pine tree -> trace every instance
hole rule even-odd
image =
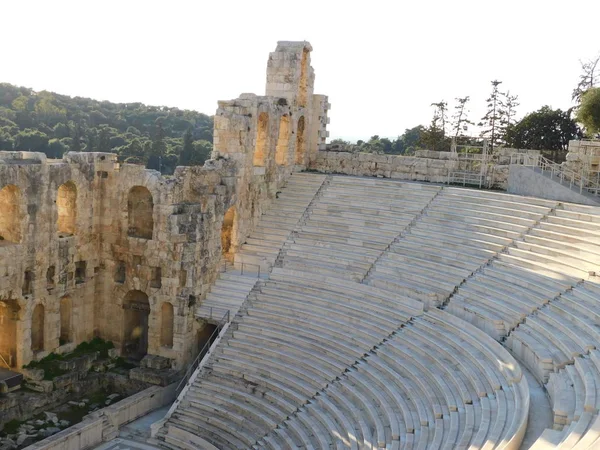
[[[596,58],[585,62],[580,61],[582,71],[577,87],[573,90],[572,99],[578,103],[581,103],[581,96],[588,90],[595,87],[598,83],[598,79],[600,76],[600,53]]]
[[[487,100],[487,112],[479,124],[484,128],[480,136],[489,140],[490,150],[501,143],[502,139],[501,126],[501,121],[505,113],[502,105],[501,98],[503,94],[500,92],[498,86],[503,82],[496,80],[491,81],[492,87],[492,92],[490,96]]]
[[[469,111],[466,106],[471,97],[467,96],[462,98],[456,98],[457,103],[454,108],[456,113],[452,116],[453,122],[452,129],[454,134],[454,138],[457,139],[461,136],[464,136],[464,128],[468,125],[474,125],[474,123],[468,119],[468,115]]]

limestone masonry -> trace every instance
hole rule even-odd
[[[233,254],[275,197],[278,189],[295,168],[304,168],[325,143],[328,105],[327,97],[313,94],[314,72],[310,64],[310,45],[306,42],[279,42],[275,52],[269,54],[266,95],[243,94],[234,100],[220,102],[215,118],[213,158],[202,167],[179,167],[171,178],[135,165],[120,165],[115,154],[95,153],[69,153],[61,160],[48,160],[43,154],[22,152],[0,152],[0,355],[9,367],[17,369],[52,352],[63,353],[96,336],[113,341],[125,356],[140,357],[146,354],[168,358],[175,370],[184,367],[198,352],[198,333],[205,324],[194,317],[194,308],[202,303],[224,260]]]

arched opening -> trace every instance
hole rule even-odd
[[[59,342],[61,346],[67,343],[72,342],[72,301],[69,296],[65,296],[60,299],[60,331]]]
[[[304,116],[301,116],[298,121],[298,124],[296,132],[296,140],[295,161],[296,164],[304,164],[305,142],[305,121]]]
[[[0,190],[0,242],[21,243],[20,209],[20,189],[13,185],[8,185]]]
[[[287,165],[288,161],[288,151],[290,131],[290,117],[286,114],[281,117],[280,121],[278,138],[276,150],[276,163],[279,165]]]
[[[5,300],[0,300],[0,367],[6,367],[11,368],[17,366],[17,323],[19,319],[18,315],[20,308],[16,300],[7,299]]]
[[[123,302],[124,314],[124,328],[123,355],[136,359],[140,359],[147,354],[148,344],[148,335],[149,317],[150,309],[148,297],[144,292],[137,290],[133,290],[127,293]]]
[[[77,209],[77,189],[75,185],[71,180],[59,186],[57,193],[57,198],[56,202],[58,211],[57,229],[59,233],[67,235],[72,235],[75,233]]]
[[[151,193],[146,187],[140,186],[135,186],[129,191],[128,198],[128,236],[146,239],[152,239],[153,235],[153,198]]]
[[[258,120],[256,140],[256,144],[253,159],[253,166],[265,166],[267,143],[268,131],[268,127],[269,117],[267,113],[263,112],[259,114]]]
[[[222,252],[226,259],[233,262],[233,256],[231,247],[233,235],[235,220],[236,212],[234,206],[231,206],[224,216],[221,234]]]
[[[172,348],[173,346],[174,320],[174,312],[173,305],[168,302],[164,302],[161,308],[161,346]]]
[[[31,322],[31,348],[34,353],[44,350],[44,339],[45,317],[45,307],[41,304],[37,304],[34,308],[32,315]]]
[[[301,64],[301,72],[299,85],[298,102],[298,106],[305,107],[307,103],[307,88],[308,82],[307,78],[308,64],[308,53],[309,53],[307,49],[303,49]]]

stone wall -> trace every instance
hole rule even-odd
[[[598,172],[600,172],[600,140],[573,140],[569,142],[568,151],[565,162],[562,164],[567,168],[576,172],[584,174],[584,176],[589,177],[597,176]]]
[[[449,173],[459,171],[466,171],[473,170],[473,162],[413,156],[385,155],[366,153],[329,152],[319,152],[309,166],[310,169],[323,173],[329,173],[390,178],[415,181],[441,183],[447,182]],[[488,177],[493,187],[499,189],[505,189],[508,176],[508,165],[493,165],[488,170]]]
[[[106,153],[69,153],[61,160],[47,160],[43,154],[23,152],[0,152],[0,355],[15,369],[52,352],[68,352],[81,342],[96,336],[113,341],[118,348],[132,356],[155,355],[171,359],[173,369],[181,369],[198,351],[197,333],[203,325],[194,318],[194,308],[203,300],[220,269],[223,259],[236,252],[291,173],[306,167],[326,138],[327,97],[313,95],[314,72],[310,64],[310,44],[303,42],[280,42],[268,59],[267,96],[245,94],[234,100],[220,102],[215,117],[213,158],[200,167],[178,167],[172,177],[139,166],[117,163],[117,155]],[[164,330],[174,330],[169,337]]]
[[[119,428],[130,422],[174,401],[176,384],[164,387],[151,387],[112,405],[87,415],[82,422],[71,427],[48,438],[26,447],[26,450],[60,450],[71,449],[76,450],[92,448],[117,436]]]
[[[309,169],[323,173],[331,173],[361,176],[371,176],[425,182],[444,183],[448,182],[449,174],[459,172],[481,173],[481,155],[457,155],[450,152],[442,152],[426,150],[418,150],[414,156],[388,155],[339,151],[319,151],[314,159],[309,163]],[[535,154],[540,154],[535,150],[497,149],[494,155],[488,159],[485,181],[486,185],[496,189],[506,190],[510,163],[510,155],[517,152]]]

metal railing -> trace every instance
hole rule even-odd
[[[600,196],[600,179],[596,178],[595,180],[587,177],[583,174],[567,168],[562,165],[549,160],[541,155],[516,154],[511,156],[511,164],[522,165],[528,167],[538,168],[542,171],[548,173],[551,179],[555,179],[562,184],[568,185],[570,189],[577,190],[581,193],[585,191],[596,196]]]
[[[257,268],[257,272],[249,272],[246,270],[247,273],[256,273],[259,279],[261,275],[261,266],[258,264],[247,263],[243,262],[231,263],[226,260],[222,262],[221,269],[221,273],[228,273],[228,266],[230,271],[237,270],[236,266],[240,266],[240,274],[244,276],[245,267],[253,267]]]
[[[462,172],[448,172],[447,183],[448,185],[455,184],[466,186],[469,185],[473,186],[477,186],[480,188],[488,187],[485,182],[487,176],[480,173],[470,172]]]
[[[197,356],[187,369],[176,389],[176,399],[189,381],[191,377],[209,351],[211,346],[215,341],[223,328],[230,320],[230,311],[228,310],[224,315]]]

